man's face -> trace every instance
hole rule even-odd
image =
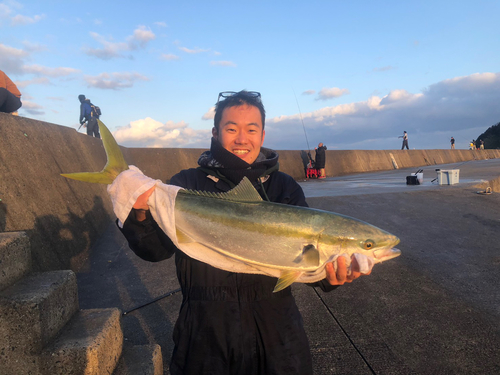
[[[242,105],[225,108],[222,114],[218,133],[215,127],[212,130],[213,137],[219,141],[225,149],[236,155],[249,164],[253,163],[259,155],[261,147],[264,141],[265,133],[262,127],[261,113],[257,107],[244,104]]]

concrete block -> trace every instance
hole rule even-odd
[[[41,374],[48,375],[95,375],[112,374],[121,355],[123,343],[123,335],[120,323],[121,312],[117,309],[99,309],[81,310],[74,316],[56,339],[44,349],[40,358],[40,368]]]
[[[19,356],[31,354],[39,354],[44,346],[50,341],[69,320],[78,309],[78,303],[76,277],[74,273],[69,271],[55,271],[43,273],[36,273],[24,278],[8,288],[0,292],[0,360],[8,362]]]
[[[140,345],[125,347],[117,367],[113,375],[163,375],[163,362],[161,348],[158,344],[153,344],[151,345]]]
[[[24,232],[5,232],[0,234],[0,290],[2,290],[13,284],[31,271],[31,255],[29,239]]]

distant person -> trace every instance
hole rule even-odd
[[[473,150],[475,145],[474,146],[474,141],[471,141],[469,145],[469,147],[470,145],[469,150]]]
[[[90,99],[86,99],[85,95],[79,95],[78,98],[81,104],[80,107],[80,116],[79,123],[87,128],[87,135],[97,137],[95,138],[100,138],[98,123],[100,113],[100,109],[97,114],[96,108],[98,108],[91,103]]]
[[[405,130],[403,136],[399,136],[398,138],[403,138],[403,141],[401,150],[402,150],[406,147],[409,151],[408,140],[408,135],[406,131]]]
[[[17,87],[4,72],[0,70],[0,112],[9,113],[16,115],[18,114],[17,111],[22,105],[20,98],[21,94]]]
[[[320,175],[318,178],[322,179],[326,178],[325,168],[326,158],[326,152],[327,147],[322,144],[324,143],[319,143],[317,148],[315,148],[316,153],[315,158],[315,168],[319,170],[320,171]]]
[[[480,145],[480,149],[483,150],[484,150],[484,142],[481,138],[481,140],[479,140]]]
[[[450,144],[451,142],[451,149],[455,149],[455,141],[454,137],[451,137]]]

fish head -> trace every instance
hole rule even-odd
[[[322,236],[322,252],[328,252],[330,258],[336,254],[346,254],[351,255],[355,253],[362,254],[373,259],[377,263],[385,261],[396,257],[400,255],[401,251],[394,247],[401,241],[398,237],[388,232],[377,227],[357,219],[343,216],[339,224],[338,220],[332,228],[326,228]]]

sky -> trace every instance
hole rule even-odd
[[[260,91],[266,111],[264,146],[278,150],[313,150],[321,141],[330,149],[399,149],[403,132],[408,131],[410,149],[430,149],[449,148],[451,135],[455,138],[457,148],[467,148],[470,141],[500,121],[500,54],[499,1],[342,1],[286,0],[241,2],[227,1],[123,1],[119,3],[89,0],[0,1],[0,68],[15,82],[22,93],[19,115],[77,129],[79,125],[79,94],[83,94],[102,109],[101,119],[113,133],[119,144],[129,147],[209,148],[214,108],[219,91]]]

